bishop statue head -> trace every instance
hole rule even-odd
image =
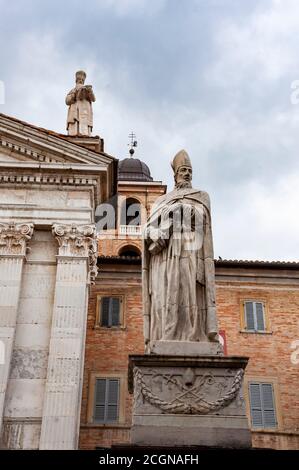
[[[172,167],[174,172],[175,186],[177,189],[186,188],[192,188],[192,166],[191,161],[189,156],[185,150],[180,150],[175,156],[172,163]]]

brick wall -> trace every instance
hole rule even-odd
[[[278,415],[278,429],[273,432],[253,432],[253,445],[257,447],[266,447],[299,449],[299,401],[298,396],[299,366],[291,362],[292,342],[299,339],[299,285],[295,282],[285,283],[283,276],[281,281],[277,280],[275,284],[261,279],[258,283],[247,281],[240,282],[236,281],[217,282],[217,304],[220,327],[226,331],[227,351],[229,355],[244,355],[250,358],[245,377],[252,377],[256,379],[274,381],[276,406]],[[270,326],[269,334],[241,333],[240,312],[243,299],[263,299],[266,303]]]
[[[262,271],[257,274],[254,282],[249,278],[238,282],[238,276],[231,278],[231,268],[225,268],[230,275],[225,280],[224,269],[217,278],[217,303],[219,327],[226,332],[227,350],[228,355],[244,355],[250,358],[246,376],[262,380],[275,380],[276,404],[278,410],[279,426],[275,432],[253,432],[253,445],[257,447],[285,448],[294,449],[299,448],[299,411],[298,390],[299,366],[291,363],[291,342],[299,338],[298,330],[299,316],[299,287],[297,281],[286,283],[283,278],[275,277],[275,283],[264,277]],[[109,427],[87,424],[87,411],[89,387],[89,375],[94,371],[104,373],[127,374],[128,354],[143,353],[143,330],[140,267],[133,272],[127,272],[123,266],[114,266],[100,276],[92,290],[89,308],[83,393],[81,423],[80,448],[95,448],[95,446],[108,446],[114,443],[129,443],[129,431],[131,420],[131,396],[126,391],[125,422],[118,427]],[[96,295],[109,292],[125,295],[125,330],[95,329],[96,309]],[[270,332],[266,334],[241,333],[240,319],[242,300],[251,299],[263,299],[266,303],[270,326]]]

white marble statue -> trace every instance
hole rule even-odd
[[[91,85],[84,85],[86,77],[86,73],[83,71],[78,71],[76,74],[76,86],[70,91],[66,97],[66,104],[69,106],[67,120],[67,125],[68,135],[73,136],[91,136],[93,125],[93,119],[92,104],[96,99]]]
[[[206,192],[192,189],[192,165],[188,155],[183,149],[174,158],[172,165],[174,171],[175,189],[157,200],[144,230],[143,273],[144,332],[146,346],[152,341],[170,341],[219,342],[215,300],[215,279],[209,196]]]

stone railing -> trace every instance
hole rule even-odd
[[[142,234],[142,227],[139,225],[120,225],[119,227],[119,231],[120,235],[139,236],[143,235]]]

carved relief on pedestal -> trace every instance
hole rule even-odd
[[[26,255],[26,244],[31,238],[33,234],[33,229],[34,225],[31,223],[18,224],[13,222],[11,223],[0,223],[0,255]]]
[[[225,376],[219,377],[214,376],[210,371],[206,373],[198,375],[194,369],[189,368],[180,374],[161,373],[154,370],[144,374],[141,369],[136,367],[134,370],[134,385],[135,395],[134,400],[136,408],[141,405],[141,400],[159,409],[164,413],[171,414],[191,414],[196,415],[212,413],[230,405],[236,398],[240,391],[244,374],[244,370],[240,369],[235,372],[235,376],[232,376],[230,372]]]
[[[75,224],[67,225],[53,224],[52,231],[59,245],[59,256],[74,257],[85,257],[89,259],[89,278],[91,283],[93,283],[97,274],[97,246],[95,226],[93,225],[77,225]]]

